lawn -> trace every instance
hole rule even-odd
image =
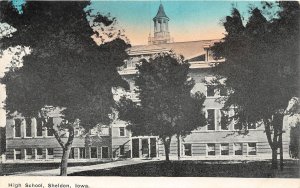
[[[60,168],[60,163],[32,163],[14,164],[4,163],[0,163],[0,175],[11,175],[29,172],[33,171],[48,170],[52,169],[56,169]],[[72,163],[70,161],[68,165],[69,167],[74,166],[85,166],[99,164],[104,162],[97,161],[95,162],[88,162],[82,163],[76,162],[78,163]]]
[[[261,178],[279,177],[284,178],[299,178],[299,161],[291,160],[285,162],[285,170],[282,172],[274,172],[270,169],[271,165],[270,161],[195,161],[187,160],[185,161],[173,161],[169,162],[163,161],[157,161],[146,163],[127,166],[118,167],[110,169],[80,172],[71,174],[71,176],[131,176],[135,177],[140,176],[157,177],[161,176],[168,177],[238,177]]]

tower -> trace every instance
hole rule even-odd
[[[165,13],[164,8],[162,4],[160,4],[158,11],[156,15],[153,19],[154,25],[154,37],[149,36],[148,41],[149,44],[155,44],[170,43],[171,41],[168,25],[168,23],[169,19]]]

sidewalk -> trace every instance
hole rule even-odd
[[[138,164],[143,163],[152,162],[156,160],[152,160],[134,159],[126,159],[128,160],[116,161],[101,164],[86,166],[80,166],[68,167],[68,171],[67,169],[68,174],[71,174],[77,172],[88,171],[104,169],[109,169],[122,166]],[[59,176],[60,172],[60,169],[53,169],[51,170],[46,170],[29,172],[25,173],[15,174],[15,176]]]

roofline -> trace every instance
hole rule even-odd
[[[162,45],[168,44],[179,43],[187,43],[194,42],[207,41],[220,40],[220,41],[223,39],[203,39],[205,40],[201,40],[187,41],[183,41],[168,43],[163,43]],[[140,44],[138,45],[132,45],[132,47],[145,46],[150,46],[152,45],[144,44],[145,45]],[[155,45],[158,46],[162,44],[160,44],[156,45],[158,44]]]

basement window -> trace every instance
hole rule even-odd
[[[216,155],[215,154],[215,144],[214,143],[211,143],[207,144],[207,155],[212,156]]]
[[[256,155],[257,154],[257,150],[256,143],[248,143],[248,155]]]
[[[190,144],[184,144],[184,156],[192,156],[192,145]]]

